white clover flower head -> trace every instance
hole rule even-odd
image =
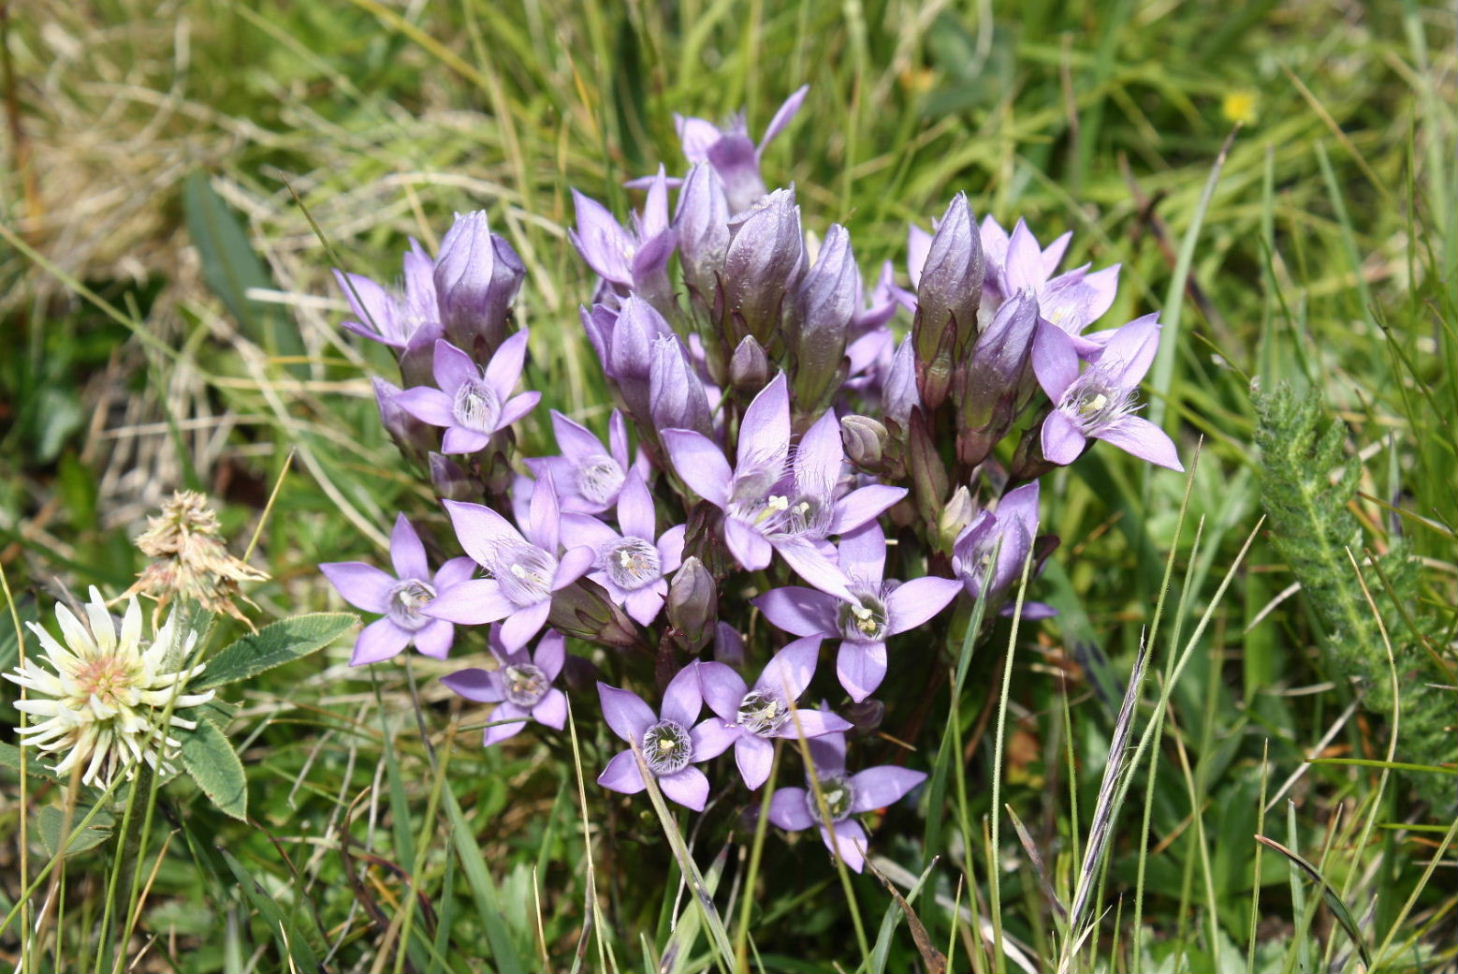
[[[118,774],[130,778],[144,761],[162,776],[170,775],[181,742],[169,735],[170,727],[192,730],[197,724],[175,713],[210,701],[216,692],[182,693],[184,686],[204,670],[204,665],[176,669],[190,655],[198,634],[192,631],[179,638],[173,614],[148,643],[143,638],[143,616],[135,596],[129,599],[119,630],[98,590],[92,587],[83,622],[64,605],[57,603],[56,618],[65,642],[59,641],[37,623],[28,623],[44,650],[43,660],[27,657],[15,671],[2,675],[30,692],[14,706],[37,721],[19,729],[22,743],[59,758],[51,770],[62,777],[83,766],[82,783],[106,788]]]

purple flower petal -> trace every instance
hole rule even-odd
[[[511,395],[520,379],[524,364],[529,337],[528,329],[524,328],[504,340],[492,357],[485,370],[484,379],[501,401],[505,402]]]
[[[548,630],[539,642],[533,654],[533,663],[541,669],[549,681],[554,681],[561,672],[566,659],[565,636],[554,630]]]
[[[883,681],[886,671],[886,649],[884,643],[856,643],[848,640],[842,642],[837,657],[837,674],[840,682],[854,701],[859,703],[872,693]]]
[[[782,461],[788,454],[791,430],[790,424],[788,386],[784,373],[780,372],[759,392],[744,413],[739,430],[737,461],[740,469],[762,461],[765,456],[778,457]]]
[[[414,633],[412,641],[419,652],[437,659],[446,659],[453,644],[454,626],[445,620],[435,619]]]
[[[808,790],[802,788],[791,787],[778,789],[772,797],[769,813],[770,822],[781,828],[792,831],[799,831],[812,827],[816,822],[807,809]]]
[[[433,583],[438,593],[464,581],[471,579],[475,572],[477,566],[473,559],[466,557],[457,557],[446,561],[436,573]]]
[[[786,702],[792,703],[800,697],[813,677],[817,662],[821,637],[817,634],[792,641],[777,653],[767,664],[755,684],[755,689],[768,689],[784,695]]]
[[[427,386],[418,386],[404,390],[395,396],[394,404],[416,418],[428,424],[439,427],[451,427],[455,422],[450,395],[438,389]]]
[[[836,502],[829,534],[846,534],[859,528],[877,517],[907,495],[907,488],[882,485],[868,485],[851,492]]]
[[[827,411],[803,435],[796,450],[793,467],[796,482],[803,492],[827,497],[839,481],[842,466],[845,460],[839,422],[832,409]]]
[[[463,383],[481,378],[481,373],[468,354],[441,338],[434,343],[433,372],[438,387],[446,397],[451,397]]]
[[[889,621],[889,634],[896,634],[918,627],[944,609],[956,596],[962,588],[961,580],[930,576],[905,581],[887,596],[886,605]]]
[[[620,752],[612,758],[597,779],[598,783],[607,789],[626,794],[635,794],[646,789],[636,757],[630,750]]]
[[[829,734],[842,733],[851,729],[853,725],[839,716],[825,711],[803,708],[795,711],[795,717],[775,732],[774,736],[791,739],[801,735],[808,739],[822,737]]]
[[[496,422],[496,429],[503,429],[515,423],[529,413],[541,401],[541,393],[536,391],[528,391],[507,400],[503,406]]]
[[[576,581],[589,571],[596,557],[595,551],[591,548],[580,546],[569,549],[560,560],[552,581],[551,591],[558,591]]]
[[[729,517],[724,520],[725,542],[740,566],[749,571],[758,571],[768,567],[772,559],[773,549],[770,544],[754,526],[737,518]]]
[[[566,513],[561,518],[561,543],[570,547],[585,546],[595,549],[620,538],[619,533],[596,517],[581,513]]]
[[[487,434],[461,427],[450,427],[443,436],[441,452],[448,455],[454,455],[475,453],[484,449],[490,443],[490,438]]]
[[[728,501],[728,490],[732,477],[732,472],[720,449],[700,433],[687,430],[670,429],[661,431],[660,435],[676,473],[696,494],[718,507],[724,508]]]
[[[828,848],[842,859],[847,867],[858,873],[863,871],[868,839],[864,830],[858,822],[849,819],[834,824],[833,838],[822,826],[821,831],[822,839]]]
[[[548,553],[555,556],[559,546],[561,513],[554,482],[548,479],[538,483],[533,491],[529,509],[528,521],[523,532],[531,542]]]
[[[550,599],[544,599],[539,602],[529,606],[517,608],[505,618],[500,631],[501,642],[507,652],[515,652],[525,646],[541,629],[546,622],[550,609]]]
[[[1050,462],[1060,465],[1068,465],[1075,461],[1083,451],[1087,442],[1087,438],[1070,417],[1061,411],[1055,410],[1044,419],[1041,431],[1041,446],[1044,457]]]
[[[742,677],[729,666],[720,662],[701,662],[698,669],[702,697],[712,711],[725,721],[733,722],[738,719],[738,707],[748,689]]]
[[[792,93],[779,108],[767,127],[760,141],[756,151],[756,155],[762,153],[766,146],[778,136],[781,132],[793,119],[799,111],[809,90],[808,83]]]
[[[504,699],[502,691],[493,673],[483,669],[473,667],[457,671],[442,678],[442,682],[453,691],[469,700],[488,703],[499,703]]]
[[[795,538],[775,542],[774,546],[784,560],[803,579],[822,591],[849,600],[853,598],[845,572],[808,540],[801,538]]]
[[[416,531],[404,515],[398,515],[391,536],[391,558],[398,578],[427,580],[431,577],[424,547]]]
[[[1074,342],[1067,334],[1056,326],[1040,319],[1035,328],[1031,359],[1034,372],[1043,390],[1056,405],[1066,390],[1077,379],[1079,371],[1079,358]]]
[[[768,741],[750,734],[739,735],[735,748],[735,761],[746,786],[751,790],[757,790],[768,780],[773,766],[774,746]]]
[[[383,613],[387,611],[389,593],[398,580],[376,566],[361,562],[323,563],[318,567],[344,598],[351,604],[368,612]]]
[[[569,236],[587,264],[604,279],[629,287],[633,282],[630,266],[630,258],[636,246],[634,241],[605,207],[574,189],[572,193],[576,211],[576,228]]]
[[[524,729],[529,718],[527,712],[508,702],[497,706],[491,716],[492,725],[486,728],[482,744],[488,747],[517,735]]]
[[[791,586],[770,590],[752,601],[775,626],[794,635],[804,637],[825,637],[837,632],[835,615],[840,601],[817,590],[796,586]]]
[[[531,714],[532,718],[542,724],[557,730],[562,730],[566,723],[567,715],[567,705],[565,693],[558,689],[552,687],[532,709]]]
[[[677,570],[682,565],[682,554],[685,541],[686,525],[680,524],[669,528],[659,537],[656,545],[660,558],[660,566],[662,573],[666,576]]]
[[[702,771],[695,767],[690,766],[674,774],[658,777],[658,784],[663,794],[670,799],[695,811],[702,811],[706,804],[710,788],[708,780]]]
[[[692,727],[697,719],[702,708],[702,695],[697,663],[691,663],[678,672],[669,682],[664,690],[660,713],[664,719],[674,721],[686,728]]]
[[[421,610],[426,615],[460,625],[479,625],[499,621],[516,610],[516,606],[501,592],[499,583],[494,579],[473,579],[461,583],[441,592]]]
[[[629,593],[623,601],[623,605],[628,615],[641,625],[648,626],[652,624],[661,610],[665,601],[667,592],[667,582],[661,579],[650,586]]]
[[[1134,320],[1116,330],[1106,344],[1098,360],[1101,367],[1109,368],[1116,383],[1125,388],[1131,388],[1141,382],[1151,366],[1157,353],[1161,328],[1157,314],[1150,314]]]
[[[1097,432],[1097,438],[1104,440],[1135,456],[1152,463],[1182,472],[1184,468],[1179,460],[1175,444],[1164,431],[1149,421],[1137,416],[1126,416]]]
[[[551,410],[551,419],[556,441],[563,455],[576,463],[580,463],[589,457],[605,453],[601,441],[585,427],[556,410]]]
[[[894,804],[928,777],[924,772],[896,766],[882,766],[864,770],[850,777],[849,781],[854,791],[853,811],[859,813],[870,812]]]
[[[397,655],[405,649],[409,643],[411,634],[397,626],[387,618],[382,618],[364,627],[359,636],[350,663],[352,667],[379,662]]]
[[[858,583],[874,589],[879,588],[884,578],[884,566],[887,550],[885,535],[879,524],[873,521],[856,530],[848,533],[842,537],[839,548],[839,563],[844,572]]]
[[[726,724],[724,720],[717,716],[712,716],[696,724],[690,731],[694,763],[706,761],[718,756],[743,736],[737,726]]]
[[[624,536],[644,539],[651,542],[656,536],[655,510],[651,496],[642,478],[634,471],[629,471],[620,492],[617,505],[618,523]]]
[[[615,734],[623,740],[635,743],[641,741],[642,735],[657,719],[653,712],[643,700],[634,693],[598,682],[598,689],[604,718]]]

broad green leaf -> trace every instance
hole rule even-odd
[[[200,679],[188,687],[189,692],[195,692],[245,679],[313,653],[327,646],[358,623],[358,617],[350,613],[316,613],[298,616],[271,624],[258,632],[245,636],[222,650],[210,661]]]
[[[85,819],[86,809],[73,809],[69,829],[73,833],[65,851],[65,855],[73,855],[94,848],[110,838],[115,823],[113,817],[105,811],[99,811],[91,820],[87,827],[77,833],[76,826]],[[36,833],[48,854],[55,858],[63,846],[63,831],[69,828],[64,810],[53,806],[43,806],[37,812],[35,819]]]
[[[33,777],[40,778],[54,782],[60,783],[60,778],[53,773],[49,768],[44,766],[36,754],[29,754],[25,763],[25,773]],[[21,756],[20,749],[8,743],[0,742],[0,766],[8,767],[19,773],[21,769]]]
[[[225,813],[240,820],[246,821],[247,807],[247,791],[245,774],[239,758],[225,735],[211,721],[199,721],[195,730],[181,733],[182,741],[181,758],[187,772],[216,806]]]

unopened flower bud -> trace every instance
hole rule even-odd
[[[717,588],[712,576],[697,557],[691,556],[684,560],[670,583],[666,606],[669,622],[677,632],[681,633],[683,642],[691,651],[698,652],[714,635],[717,612]]]
[[[525,276],[525,268],[519,256],[505,239],[490,232],[485,212],[477,211],[469,214],[457,214],[454,224],[443,240],[433,276],[441,323],[450,342],[478,357],[489,357],[505,338],[508,312]]]
[[[707,395],[702,382],[691,366],[682,343],[675,337],[660,337],[653,342],[649,389],[650,410],[653,423],[657,429],[678,428],[694,430],[707,436],[712,433],[711,415]]]
[[[674,338],[673,331],[661,314],[645,301],[634,295],[624,300],[611,332],[607,369],[609,376],[615,380],[630,411],[637,420],[647,423],[650,417],[650,382],[654,341],[663,338]]]
[[[861,304],[862,284],[847,231],[841,225],[831,225],[816,260],[802,280],[798,289],[789,334],[794,361],[796,398],[806,410],[818,405],[834,390],[844,355],[849,327]]]
[[[976,513],[976,509],[967,486],[963,485],[958,487],[943,510],[938,522],[938,534],[942,550],[949,551],[956,540],[971,522]]]
[[[479,500],[480,490],[479,486],[462,467],[450,458],[432,451],[428,455],[429,475],[437,496],[445,499],[458,500]]]
[[[918,282],[917,293],[918,309],[912,326],[922,396],[929,408],[935,409],[944,400],[950,381],[951,362],[969,347],[977,328],[977,312],[981,302],[985,265],[979,233],[964,194],[958,194],[949,206],[933,237]]]
[[[859,702],[850,704],[842,711],[842,715],[853,724],[857,731],[863,733],[869,733],[880,727],[884,719],[885,713],[885,705],[882,701],[872,698],[868,698]]]
[[[875,470],[882,462],[888,431],[884,425],[871,417],[853,414],[843,417],[840,422],[842,440],[847,457],[857,466],[867,470]]]
[[[1032,291],[1023,291],[1014,295],[1002,305],[985,331],[977,337],[970,358],[961,371],[957,391],[960,407],[958,447],[959,459],[967,465],[975,465],[985,459],[1012,424],[1019,391],[1029,366],[1034,334],[1039,318],[1038,302]]]
[[[800,273],[803,256],[803,238],[798,207],[792,189],[780,189],[764,197],[745,213],[734,218],[730,225],[731,237],[724,261],[722,276],[725,304],[723,311],[733,335],[753,334],[761,343],[767,343],[780,325],[781,314],[787,292],[793,287]]]
[[[908,335],[897,348],[883,384],[882,403],[884,416],[898,426],[903,437],[906,432],[911,411],[922,404],[917,384],[915,352],[912,338]]]
[[[730,239],[728,207],[720,178],[710,163],[705,162],[694,166],[682,186],[674,223],[686,286],[706,308],[712,308],[720,270],[723,266]]]
[[[378,377],[372,377],[372,382],[377,401],[381,423],[402,452],[419,456],[417,452],[431,449],[436,445],[437,437],[434,429],[402,408],[396,401],[402,390],[388,381]]]
[[[770,368],[768,358],[762,346],[753,336],[746,336],[735,349],[730,364],[730,380],[735,390],[746,396],[752,396],[768,383],[770,376]]]

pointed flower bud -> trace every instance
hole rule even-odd
[[[956,540],[971,522],[976,513],[976,509],[967,486],[963,485],[958,487],[942,512],[938,522],[938,534],[943,550],[950,550]]]
[[[916,366],[913,337],[909,336],[898,346],[884,381],[882,395],[884,416],[898,425],[903,436],[907,430],[911,411],[922,404],[916,380]]]
[[[674,333],[663,316],[647,302],[636,296],[631,296],[624,300],[610,333],[606,371],[616,382],[630,413],[640,422],[647,422],[651,415],[650,386],[654,341],[665,338],[674,339]]]
[[[474,500],[479,498],[481,492],[479,486],[459,464],[442,454],[431,451],[428,455],[429,475],[433,487],[438,497],[453,500]]]
[[[969,465],[980,463],[1012,425],[1019,391],[1029,367],[1034,335],[1039,320],[1038,303],[1032,291],[1023,290],[1002,305],[985,331],[976,339],[969,362],[963,367],[957,392],[960,403],[958,450],[961,461]]]
[[[730,377],[733,388],[745,395],[753,395],[763,388],[769,380],[770,367],[767,356],[762,346],[751,336],[746,336],[735,349],[730,364]]]
[[[729,319],[730,333],[736,337],[748,333],[765,345],[779,326],[786,295],[800,274],[803,257],[803,241],[799,209],[792,189],[780,189],[764,197],[747,212],[733,220],[730,227],[732,235],[725,258],[722,276],[725,302],[724,313]]]
[[[888,431],[884,425],[871,417],[860,415],[849,415],[840,420],[841,435],[846,455],[852,462],[863,469],[874,471],[882,462]]]
[[[649,382],[649,405],[654,426],[659,429],[676,428],[693,430],[708,436],[712,433],[710,408],[706,392],[702,382],[691,366],[681,342],[675,337],[660,337],[653,340]]]
[[[431,427],[408,412],[397,401],[402,389],[379,377],[372,377],[372,382],[378,405],[381,423],[399,448],[408,454],[431,449],[435,446],[436,435]]]
[[[684,560],[670,583],[666,610],[670,624],[683,635],[683,641],[695,653],[714,637],[717,614],[717,589],[712,576],[697,557],[690,556]]]
[[[803,278],[797,291],[790,335],[790,342],[795,364],[794,383],[798,401],[808,410],[819,404],[835,391],[837,376],[844,356],[849,326],[861,304],[862,284],[847,230],[838,224],[830,226],[815,262]]]
[[[681,189],[674,225],[679,245],[685,283],[691,292],[707,307],[712,307],[720,273],[730,242],[729,212],[721,180],[711,165],[705,161],[693,167]]]
[[[964,194],[958,194],[949,206],[932,239],[919,277],[917,291],[918,307],[913,325],[919,384],[925,404],[934,409],[945,399],[949,387],[953,361],[968,348],[977,328],[977,312],[981,302],[985,267],[979,232]]]
[[[448,338],[453,344],[476,355],[489,357],[505,338],[508,312],[525,276],[525,268],[519,256],[505,239],[490,232],[485,211],[478,211],[468,214],[457,214],[453,226],[442,241],[440,255],[434,267],[433,280],[440,318]]]

